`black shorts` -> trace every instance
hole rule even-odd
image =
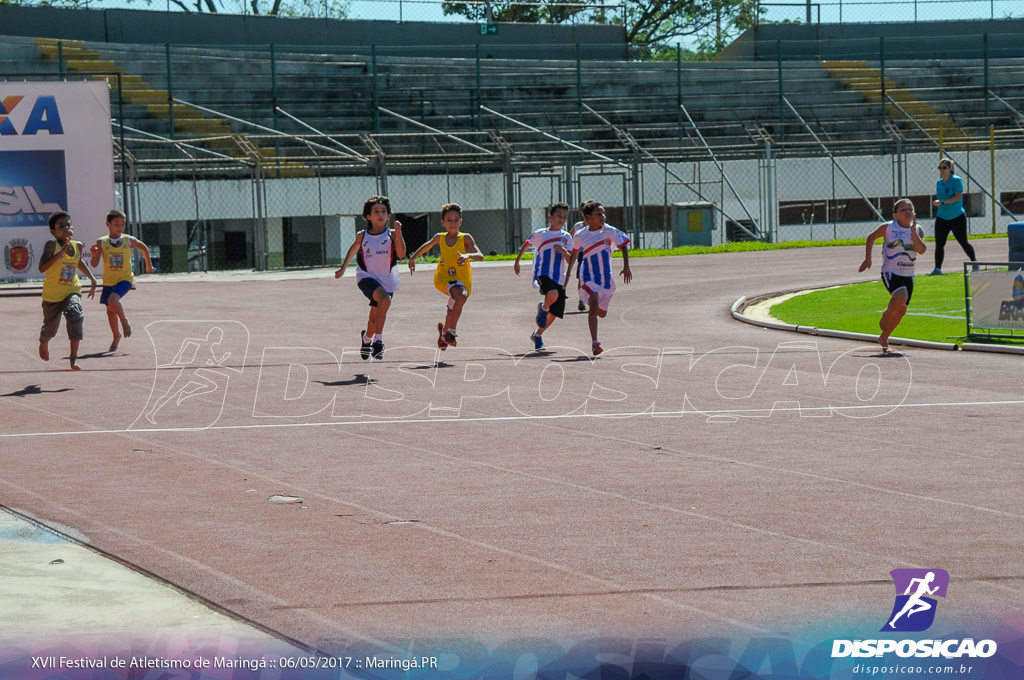
[[[552,290],[558,290],[558,298],[550,307],[548,311],[560,319],[564,318],[565,303],[567,298],[564,286],[558,284],[553,280],[545,275],[537,276],[537,281],[541,294],[545,295]]]
[[[911,276],[905,276],[889,273],[882,273],[881,277],[884,284],[889,293],[892,294],[897,290],[901,288],[905,288],[907,292],[907,303],[909,304],[913,292],[914,278]]]
[[[379,306],[373,295],[377,288],[383,288],[383,286],[376,280],[372,278],[364,278],[357,281],[357,285],[360,290],[369,300],[369,306],[374,307]],[[390,298],[394,294],[385,292]]]

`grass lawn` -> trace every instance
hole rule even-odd
[[[879,279],[870,282],[817,291],[797,296],[772,307],[771,314],[782,322],[870,334],[879,334],[878,321],[888,302],[890,296]],[[908,312],[895,331],[894,336],[937,342],[950,342],[961,343],[967,341],[964,280],[963,272],[938,276],[915,276],[914,292]],[[1010,344],[1024,344],[1023,338],[1012,340],[990,340]],[[987,340],[975,337],[970,341],[983,342]]]
[[[816,291],[794,297],[771,308],[771,314],[781,322],[875,335],[879,333],[878,321],[888,302],[889,295],[877,277],[874,281],[832,289]],[[914,293],[908,313],[894,332],[895,336],[929,341],[961,344],[966,341],[999,344],[1024,345],[1024,336],[1012,339],[967,337],[964,273],[951,273],[938,276],[919,275],[915,279]],[[758,251],[796,248],[864,245],[864,238],[832,241],[796,241],[781,243],[743,242],[711,246],[687,246],[669,249],[630,250],[630,258],[694,255],[713,253]],[[516,255],[487,256],[485,260],[514,260]],[[972,234],[970,238],[1006,238],[1005,234],[990,235]],[[423,262],[436,261],[436,257],[422,257]],[[532,260],[532,253],[525,253],[522,260]]]

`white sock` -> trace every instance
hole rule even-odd
[[[376,342],[382,342],[382,333],[378,333],[373,336],[373,341]]]

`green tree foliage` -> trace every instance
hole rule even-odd
[[[668,2],[661,0],[625,0],[627,41],[634,44],[669,44],[685,38],[695,40],[701,52],[715,53],[721,50],[731,39],[756,22],[758,3],[754,0],[672,0]]]
[[[292,17],[307,17],[337,19],[344,19],[348,17],[349,11],[349,3],[339,0],[274,0],[274,7],[279,7],[279,11],[274,11],[272,15]],[[251,0],[252,4],[256,4],[259,0]],[[257,13],[254,8],[253,13]]]
[[[498,0],[494,2],[473,1],[469,2],[460,2],[453,0],[442,0],[442,8],[445,15],[461,15],[475,21],[534,23],[562,23],[574,20],[587,19],[599,9],[592,0],[540,0],[533,2],[509,1]]]
[[[475,1],[442,0],[443,12],[448,15],[461,15],[475,21],[546,23],[580,22],[621,25],[625,28],[628,42],[635,45],[668,45],[681,39],[696,42],[699,54],[712,54],[718,52],[734,37],[754,23],[757,17],[758,0],[622,0],[620,5],[602,0],[551,0],[517,1],[507,0]],[[665,50],[654,47],[650,49],[651,57]]]
[[[302,17],[344,19],[348,14],[348,3],[341,0],[168,0],[186,11],[217,13],[221,11],[234,14],[244,13],[269,16]]]

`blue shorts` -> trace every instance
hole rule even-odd
[[[106,305],[111,294],[115,293],[122,298],[132,289],[132,282],[127,280],[123,280],[112,286],[103,286],[100,300],[101,304]]]
[[[357,286],[369,300],[369,306],[377,308],[378,304],[373,296],[376,289],[384,287],[375,279],[371,278],[365,278],[357,280]],[[394,294],[388,293],[385,289],[385,293],[390,299]]]

